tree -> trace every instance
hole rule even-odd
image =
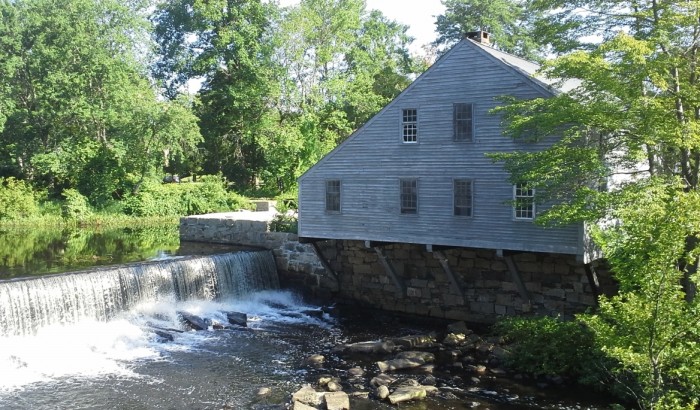
[[[155,76],[164,82],[167,96],[174,97],[188,80],[201,79],[202,84],[196,109],[204,141],[201,146],[205,152],[203,167],[205,173],[221,173],[244,189],[251,186],[265,164],[256,137],[262,132],[261,126],[270,123],[264,119],[271,113],[273,97],[276,93],[276,67],[271,58],[273,50],[269,29],[276,9],[274,5],[258,0],[221,0],[209,2],[194,0],[180,0],[161,4],[153,17],[160,58],[155,68]]]
[[[533,37],[534,21],[538,15],[535,10],[526,7],[526,2],[521,0],[441,0],[446,9],[445,14],[437,16],[435,24],[438,36],[433,44],[445,50],[463,38],[467,32],[481,30],[490,32],[492,44],[498,49],[529,59],[538,59],[542,57],[545,51],[534,35]]]
[[[421,72],[427,67],[418,63],[409,55],[408,46],[412,40],[406,35],[407,27],[387,18],[378,11],[366,12],[364,0],[302,0],[299,5],[282,11],[277,42],[276,59],[284,70],[278,104],[280,133],[261,134],[266,138],[260,143],[264,148],[268,168],[275,176],[268,174],[265,179],[272,179],[281,187],[292,187],[297,177],[369,119],[408,85],[416,74]]]
[[[593,234],[609,261],[621,288],[617,297],[602,297],[600,311],[582,319],[595,331],[600,348],[619,364],[609,371],[624,384],[642,408],[676,408],[697,406],[700,360],[698,345],[698,301],[693,292],[700,278],[697,274],[700,200],[698,182],[700,162],[700,111],[697,67],[699,23],[697,17],[700,4],[696,2],[578,2],[542,0],[534,3],[547,17],[536,25],[554,50],[570,52],[544,65],[543,73],[574,89],[545,100],[515,101],[496,110],[504,115],[508,135],[523,141],[557,140],[547,151],[494,155],[495,159],[503,162],[515,182],[526,182],[536,189],[539,201],[554,205],[537,217],[543,223],[587,222],[594,227]],[[587,35],[600,34],[592,41]]]
[[[96,204],[106,202],[125,185],[128,174],[138,174],[143,167],[154,169],[163,166],[164,157],[154,157],[147,152],[149,148],[139,142],[153,140],[148,112],[160,106],[154,89],[150,83],[144,63],[149,47],[149,25],[144,15],[148,4],[137,1],[113,1],[79,0],[68,2],[53,0],[35,0],[0,3],[3,19],[0,28],[1,53],[8,58],[0,64],[5,75],[0,95],[9,95],[12,101],[1,139],[0,159],[6,165],[5,174],[19,176],[39,186],[49,187],[57,197],[64,188],[78,188]],[[157,133],[160,145],[172,143],[174,136]],[[199,137],[190,133],[187,142],[178,139],[179,147],[184,148]],[[186,115],[178,121],[188,121]]]

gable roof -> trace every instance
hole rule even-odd
[[[467,39],[481,50],[500,62],[514,70],[526,76],[531,80],[546,88],[550,93],[557,94],[563,92],[567,92],[577,87],[581,82],[574,80],[567,80],[563,82],[559,79],[552,79],[545,77],[537,71],[541,68],[538,64],[499,50],[472,40]]]
[[[536,74],[541,66],[535,63],[495,49],[491,47],[465,37],[443,55],[405,89],[371,118],[364,124],[356,130],[342,142],[301,175],[297,180],[302,180],[309,172],[329,159],[341,148],[373,123],[383,112],[388,110],[396,104],[400,97],[412,90],[414,86],[430,73],[459,48],[466,44],[472,47],[486,57],[492,60],[521,77],[539,91],[545,96],[552,96],[569,89],[555,89],[556,80],[548,80]]]

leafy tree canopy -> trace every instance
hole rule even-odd
[[[445,9],[445,14],[437,16],[435,24],[438,36],[433,44],[445,50],[459,41],[469,32],[481,30],[490,32],[492,45],[500,50],[533,60],[540,59],[543,55],[544,50],[537,38],[533,37],[534,22],[539,15],[535,10],[528,7],[525,1],[521,0],[442,0]]]

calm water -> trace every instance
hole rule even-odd
[[[73,271],[97,266],[114,265],[132,262],[162,259],[185,255],[199,255],[234,251],[242,248],[229,246],[180,242],[177,224],[163,226],[131,228],[60,228],[4,229],[0,230],[0,280],[15,278]]]

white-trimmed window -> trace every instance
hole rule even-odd
[[[453,106],[453,133],[454,141],[461,142],[471,142],[473,139],[473,104],[463,103],[455,103]]]
[[[337,213],[341,211],[341,180],[326,180],[325,208],[326,212]]]
[[[535,216],[535,190],[526,183],[518,183],[513,186],[513,215],[515,219],[526,220],[532,220]]]
[[[453,179],[453,212],[455,216],[462,216],[471,217],[473,214],[473,181],[470,179]]]
[[[401,214],[417,214],[418,194],[417,179],[413,178],[408,178],[404,179],[400,179],[400,210]]]
[[[417,134],[418,124],[417,109],[413,108],[407,109],[402,109],[402,139],[404,143],[417,143]]]

